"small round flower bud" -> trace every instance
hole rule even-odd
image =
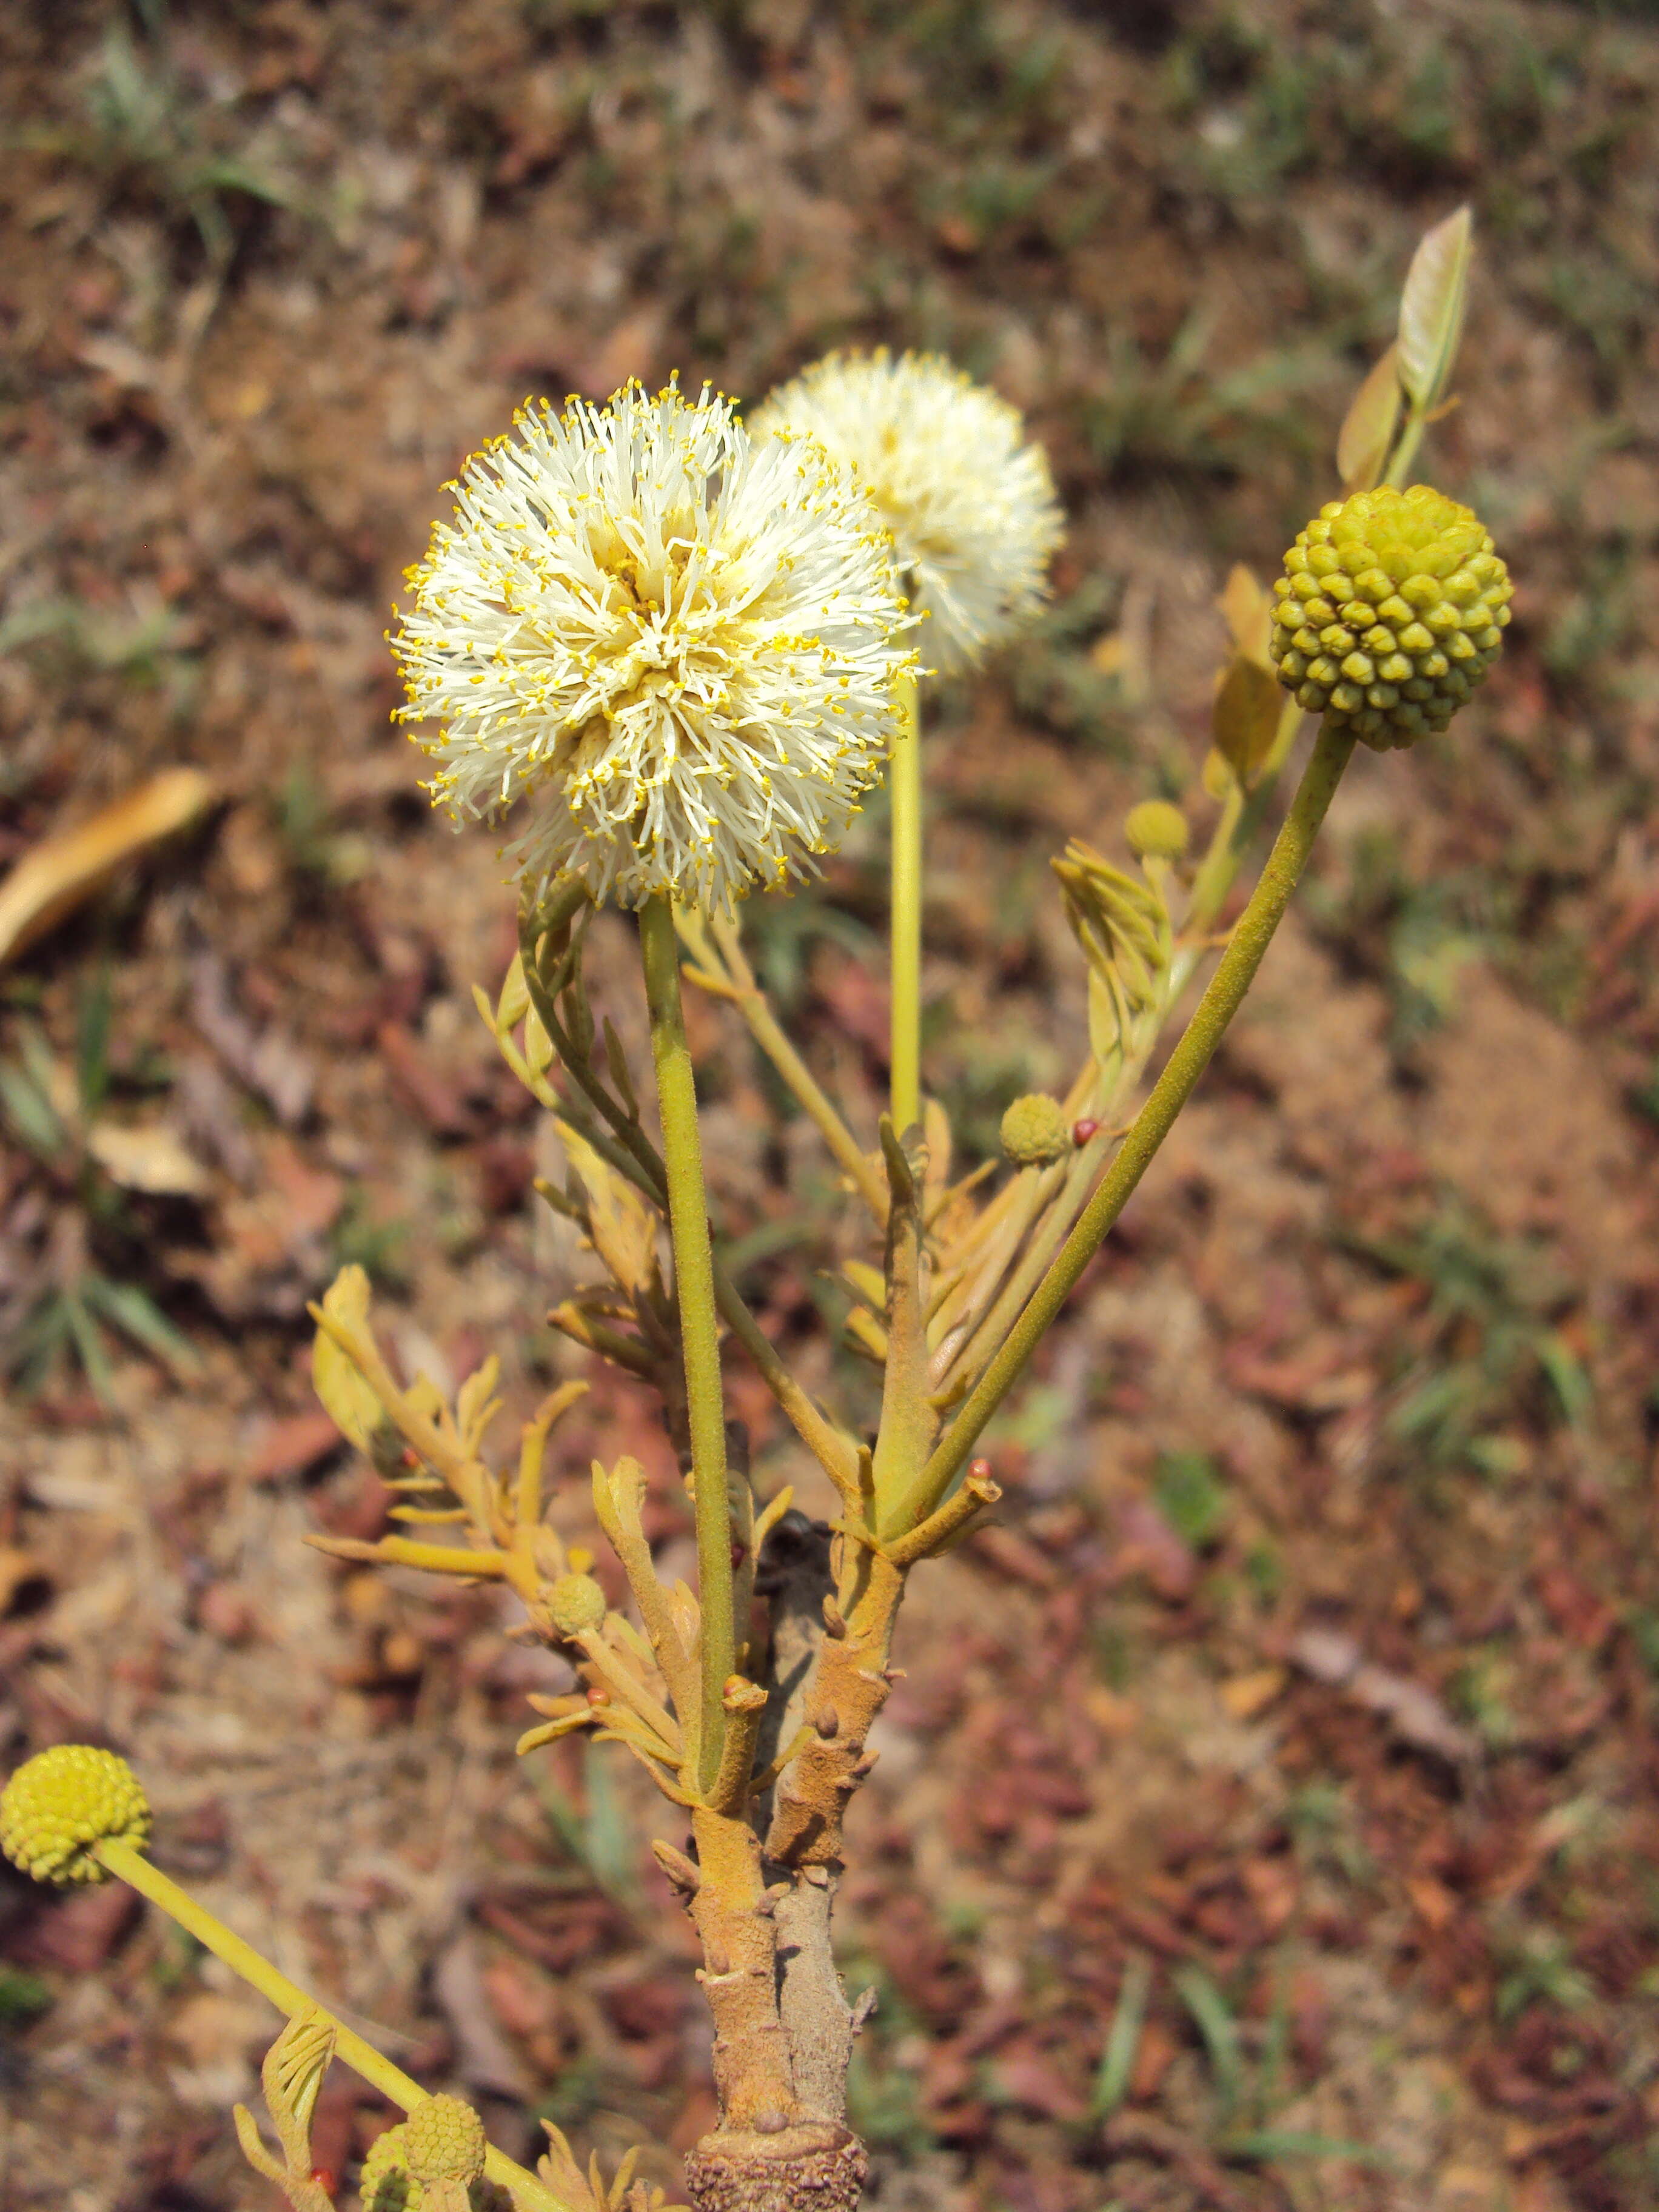
[[[406,2160],[407,2123],[398,2124],[377,2137],[365,2156],[359,2180],[359,2196],[363,2212],[410,2212],[419,2191],[409,2171]]]
[[[556,1629],[562,1635],[572,1637],[599,1627],[606,1617],[607,1603],[603,1588],[592,1576],[584,1573],[568,1573],[554,1581],[547,1595],[548,1611]]]
[[[1190,838],[1189,824],[1179,808],[1166,801],[1153,799],[1141,802],[1130,810],[1124,821],[1125,836],[1136,856],[1175,860],[1185,854]]]
[[[1280,681],[1304,708],[1348,727],[1376,750],[1406,746],[1444,726],[1480,684],[1500,647],[1513,587],[1490,537],[1472,511],[1425,485],[1401,493],[1386,485],[1323,507],[1285,555],[1285,574],[1279,580],[1271,654]]]
[[[62,1885],[100,1881],[106,1873],[90,1848],[101,1839],[118,1838],[141,1845],[149,1834],[152,1814],[143,1791],[128,1763],[110,1751],[88,1746],[55,1746],[28,1760],[14,1773],[0,1796],[0,1848],[13,1863],[37,1880]]]
[[[1043,1166],[1054,1163],[1071,1149],[1071,1132],[1060,1103],[1046,1094],[1032,1093],[1015,1100],[1005,1112],[1000,1127],[1000,1139],[1004,1153],[1019,1166]]]
[[[469,2182],[482,2174],[487,2143],[481,2119],[471,2106],[454,2096],[441,2094],[428,2098],[416,2106],[404,2124],[404,2160],[412,2178],[422,2184],[452,2181]]]

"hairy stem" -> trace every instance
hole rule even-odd
[[[709,1789],[719,1773],[726,1725],[722,1689],[735,1668],[732,1536],[726,1480],[726,1436],[714,1274],[693,1070],[684,1027],[677,936],[668,899],[659,895],[640,908],[639,924],[664,1142],[664,1159],[684,1356],[692,1467],[701,1617],[701,1682],[697,1770],[702,1788]]]
[[[1243,862],[1271,805],[1279,776],[1300,732],[1304,714],[1293,697],[1285,699],[1273,744],[1248,796],[1236,782],[1230,793],[1214,836],[1194,877],[1182,934],[1190,939],[1208,929],[1218,916]],[[1171,1004],[1202,955],[1201,943],[1186,947],[1186,965],[1172,977]]]
[[[150,1862],[131,1842],[112,1837],[92,1847],[101,1865],[150,1901],[290,2019],[308,2012],[320,2013],[335,2029],[335,2055],[405,2112],[427,2101],[430,2093],[336,2018]],[[492,2146],[485,2152],[485,2174],[510,2191],[524,2212],[569,2212],[569,2208],[536,2177]]]
[[[936,1507],[1119,1215],[1204,1072],[1252,981],[1291,896],[1355,742],[1352,732],[1323,725],[1273,851],[1200,1005],[1110,1165],[1054,1261],[928,1463],[891,1527],[910,1526]]]
[[[918,686],[914,673],[906,670],[896,679],[902,718],[890,770],[891,853],[891,990],[890,1103],[895,1129],[901,1135],[920,1120],[921,978],[922,912],[923,807]]]

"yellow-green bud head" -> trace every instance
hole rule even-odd
[[[448,2181],[470,2182],[482,2173],[487,2144],[482,2122],[472,2108],[458,2098],[441,2094],[428,2099],[416,2107],[404,2124],[404,2160],[413,2179],[424,2185]]]
[[[100,1840],[115,1838],[142,1845],[149,1833],[152,1814],[144,1793],[129,1765],[112,1751],[90,1747],[67,1745],[51,1747],[19,1766],[0,1795],[0,1848],[13,1863],[37,1880],[62,1885],[98,1882],[106,1875],[91,1848]]]
[[[1402,747],[1444,727],[1485,676],[1499,650],[1513,587],[1489,535],[1471,510],[1425,485],[1401,493],[1385,486],[1328,504],[1297,538],[1278,583],[1271,654],[1280,680],[1305,709],[1346,727],[1376,750]]]
[[[407,2123],[401,2123],[383,2132],[372,2144],[364,2159],[359,2181],[359,2196],[363,2212],[411,2212],[411,2205],[418,2200],[418,2189],[409,2172],[406,2155]]]
[[[1191,832],[1186,817],[1178,807],[1164,800],[1149,799],[1134,805],[1125,817],[1124,829],[1128,844],[1138,857],[1176,860],[1186,853]]]
[[[548,1610],[554,1626],[561,1634],[570,1637],[597,1628],[604,1622],[608,1607],[604,1590],[597,1580],[587,1573],[574,1572],[562,1575],[551,1584],[547,1595]]]
[[[1046,1094],[1032,1093],[1015,1100],[1005,1112],[1000,1127],[1000,1139],[1004,1153],[1020,1167],[1044,1166],[1057,1161],[1073,1148],[1070,1129],[1060,1103]]]

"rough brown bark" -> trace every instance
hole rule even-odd
[[[878,1553],[865,1553],[857,1595],[844,1619],[829,1601],[826,1633],[807,1686],[805,1719],[814,1733],[780,1778],[766,1847],[768,1859],[794,1869],[811,1864],[838,1869],[842,1860],[844,1808],[872,1765],[866,1748],[869,1729],[890,1693],[892,1678],[889,1665],[894,1626],[903,1589],[903,1572]]]
[[[765,1844],[743,1816],[693,1812],[697,1867],[659,1853],[684,1892],[704,1946],[703,1985],[715,2022],[714,2069],[721,2124],[687,2157],[687,2189],[696,2212],[854,2212],[868,2165],[863,2147],[844,2124],[846,2075],[859,2016],[848,2004],[833,1959],[830,1920],[841,1864],[844,1809],[870,1768],[867,1735],[891,1687],[888,1661],[904,1572],[880,1555],[864,1551],[839,1585],[847,1614],[819,1587],[815,1595],[823,1628],[793,1618],[774,1659],[774,1676],[785,1670],[775,1725],[783,1742],[801,1724],[812,1732],[778,1781]],[[805,1587],[816,1579],[808,1563],[788,1580]]]
[[[724,2130],[704,2137],[685,2160],[686,2186],[696,2212],[855,2212],[869,2165],[863,2144],[843,2125],[805,2121],[775,2135]]]
[[[714,2071],[723,2128],[773,2136],[789,2128],[799,2114],[791,2059],[778,2002],[775,1901],[766,1894],[759,1838],[745,1818],[696,1808],[692,1817],[699,1880],[689,1908],[702,1942],[705,1965],[699,1974],[714,2023]]]

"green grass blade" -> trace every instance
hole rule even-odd
[[[109,1085],[109,1051],[112,1008],[111,970],[106,961],[89,984],[80,994],[76,1007],[76,1078],[82,1115],[89,1121],[104,1102]]]
[[[1218,2147],[1224,2157],[1235,2160],[1265,2163],[1297,2159],[1329,2159],[1380,2171],[1398,2171],[1398,2161],[1389,2154],[1362,2144],[1299,2130],[1267,2129],[1226,2136]]]
[[[1221,1991],[1209,1976],[1195,1965],[1181,1968],[1173,1978],[1175,1987],[1194,2021],[1206,2046],[1225,2119],[1237,2108],[1243,2084],[1243,2068],[1237,2022]]]
[[[0,1063],[0,1112],[22,1145],[36,1157],[50,1162],[63,1152],[66,1139],[64,1126],[46,1094],[21,1068],[12,1063]]]
[[[174,1372],[180,1379],[190,1380],[200,1373],[200,1360],[192,1345],[161,1312],[147,1293],[135,1285],[115,1282],[100,1275],[88,1275],[81,1288],[87,1304]]]
[[[1117,2002],[1095,2081],[1090,2104],[1090,2119],[1097,2124],[1112,2116],[1127,2096],[1144,2027],[1152,1984],[1152,1964],[1145,1954],[1132,1954],[1126,1965]]]
[[[112,1371],[100,1326],[81,1296],[75,1293],[64,1293],[64,1305],[69,1336],[94,1395],[106,1409],[115,1409]]]

